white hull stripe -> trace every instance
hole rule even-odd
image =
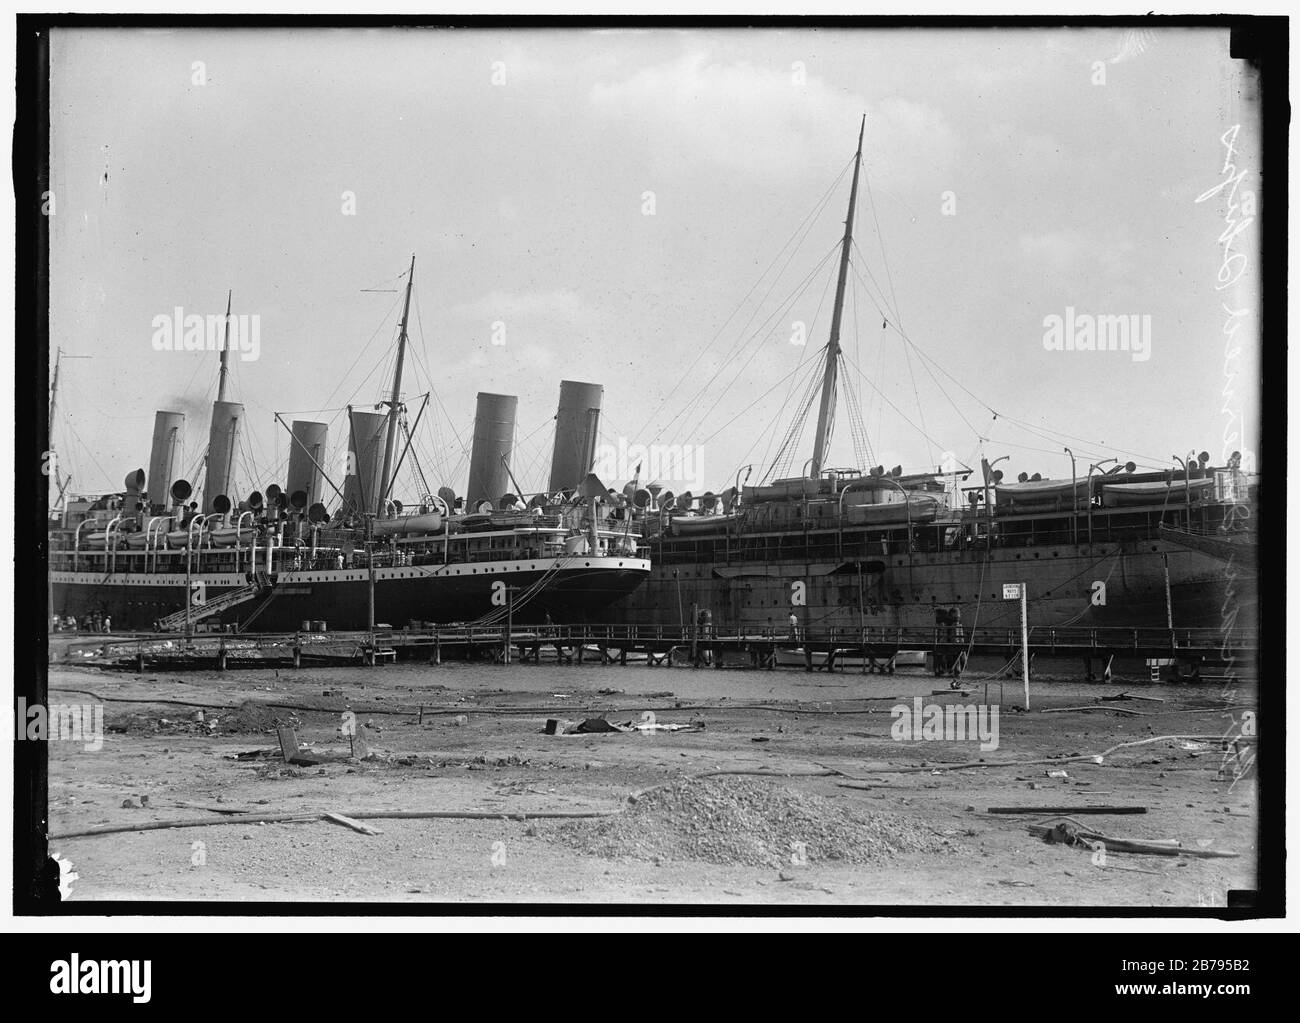
[[[526,572],[543,572],[558,568],[561,575],[574,571],[622,569],[649,573],[651,564],[647,559],[579,556],[572,558],[533,559],[469,564],[398,566],[375,569],[376,582],[403,579],[491,578]],[[103,572],[51,571],[50,580],[58,584],[185,587],[185,573],[119,573],[109,576]],[[365,582],[369,577],[369,570],[362,568],[316,570],[277,570],[277,584]],[[248,584],[244,573],[193,573],[190,580],[213,586],[241,587]]]

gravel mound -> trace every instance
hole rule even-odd
[[[898,853],[947,853],[961,848],[923,821],[895,814],[871,813],[848,804],[751,777],[722,777],[683,781],[645,793],[616,817],[558,825],[552,835],[558,842],[584,853],[609,858],[627,857],[656,861],[702,861],[715,864],[775,867],[830,862],[861,864],[883,861]]]
[[[236,710],[227,709],[208,711],[208,717],[217,719],[216,731],[225,734],[263,734],[274,733],[279,724],[297,724],[290,712],[251,700],[244,700]]]

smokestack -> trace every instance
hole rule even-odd
[[[158,410],[155,414],[155,420],[147,478],[148,501],[151,507],[165,508],[171,504],[170,487],[175,480],[185,421],[184,413]]]
[[[322,423],[307,421],[293,421],[291,428],[292,437],[287,476],[286,493],[290,497],[299,490],[307,494],[306,508],[320,501],[324,484],[323,474],[317,465],[324,465],[327,454],[328,426]]]
[[[603,389],[602,385],[562,380],[556,422],[556,429],[548,490],[552,492],[577,487],[591,470],[594,462]]]
[[[343,489],[345,512],[355,515],[362,515],[375,510],[382,484],[383,462],[388,415],[382,413],[369,413],[352,410],[349,414],[350,421],[349,444],[350,465]]]
[[[203,497],[203,510],[205,514],[214,512],[213,502],[217,496],[224,495],[230,498],[232,505],[238,505],[238,497],[231,492],[235,459],[239,436],[239,428],[244,412],[243,405],[238,403],[218,401],[213,404],[208,450],[206,479]]]
[[[495,508],[500,497],[511,490],[509,474],[502,458],[508,463],[511,457],[518,399],[514,396],[480,392],[477,397],[475,422],[465,509],[472,510],[481,500],[489,500]]]

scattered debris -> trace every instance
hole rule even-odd
[[[657,722],[651,715],[641,721],[634,723],[630,721],[621,723],[612,722],[602,717],[586,718],[579,722],[563,719],[548,718],[542,732],[548,735],[590,734],[614,733],[702,731],[705,727],[704,722],[693,722],[688,724]]]
[[[243,751],[233,754],[227,754],[224,758],[242,761],[255,760],[279,755],[279,751],[271,749],[257,749],[255,750]]]
[[[335,812],[327,812],[322,815],[327,820],[342,825],[360,833],[368,835],[378,835],[383,834],[381,830],[362,822]]]
[[[625,732],[631,729],[630,723],[626,725],[617,725],[600,716],[593,718],[587,718],[580,722],[573,731],[581,734],[596,733]]]
[[[692,722],[688,724],[660,722],[652,720],[644,720],[631,725],[631,730],[641,732],[651,732],[664,731],[668,732],[701,731],[707,726],[702,722]]]
[[[1140,867],[1133,865],[1123,864],[1113,860],[1106,861],[1093,864],[1100,869],[1124,871],[1155,875],[1162,875],[1162,871]]]
[[[1063,844],[1094,849],[1103,847],[1107,853],[1127,852],[1137,854],[1210,858],[1237,858],[1240,853],[1224,850],[1194,849],[1184,847],[1176,840],[1170,839],[1148,840],[1110,837],[1083,827],[1071,821],[1061,821],[1051,825],[1028,825],[1028,831],[1040,835],[1050,844]]]
[[[298,740],[294,728],[287,726],[280,726],[277,730],[283,761],[287,764],[298,766],[316,766],[322,762],[318,759],[301,755]]]
[[[217,806],[213,806],[194,802],[183,801],[172,804],[173,805],[179,807],[203,810],[226,815],[238,815],[252,812],[246,808]],[[221,796],[216,798],[220,800]]]

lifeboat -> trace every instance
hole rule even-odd
[[[387,519],[377,519],[374,523],[374,533],[381,536],[419,534],[441,532],[443,521],[441,513],[434,511],[428,513],[403,516]]]
[[[1079,479],[1078,481],[1044,480],[999,484],[995,489],[997,507],[1009,513],[1051,510],[1069,510],[1073,507],[1087,508],[1087,480]],[[1071,491],[1073,486],[1075,494],[1072,505]]]
[[[715,515],[674,516],[672,520],[672,530],[679,535],[726,531],[740,517],[735,513]]]
[[[209,539],[211,545],[217,547],[233,547],[237,545],[245,545],[252,542],[256,532],[250,527],[227,526],[229,527],[219,527],[206,532],[205,536]]]
[[[930,522],[936,518],[943,503],[940,497],[930,494],[909,492],[906,501],[901,500],[869,504],[849,505],[845,510],[845,518],[847,522],[855,524],[878,525]]]
[[[742,499],[747,504],[759,502],[793,499],[812,499],[822,494],[831,493],[832,480],[824,478],[797,478],[775,481],[770,484],[754,486],[747,485],[742,488]]]
[[[1185,478],[1168,481],[1163,480],[1121,483],[1105,483],[1102,487],[1102,506],[1107,507],[1116,507],[1159,504],[1167,503],[1172,505],[1183,504],[1188,500],[1188,482]],[[1190,480],[1190,500],[1196,502],[1210,498],[1213,494],[1214,481],[1211,477]]]

